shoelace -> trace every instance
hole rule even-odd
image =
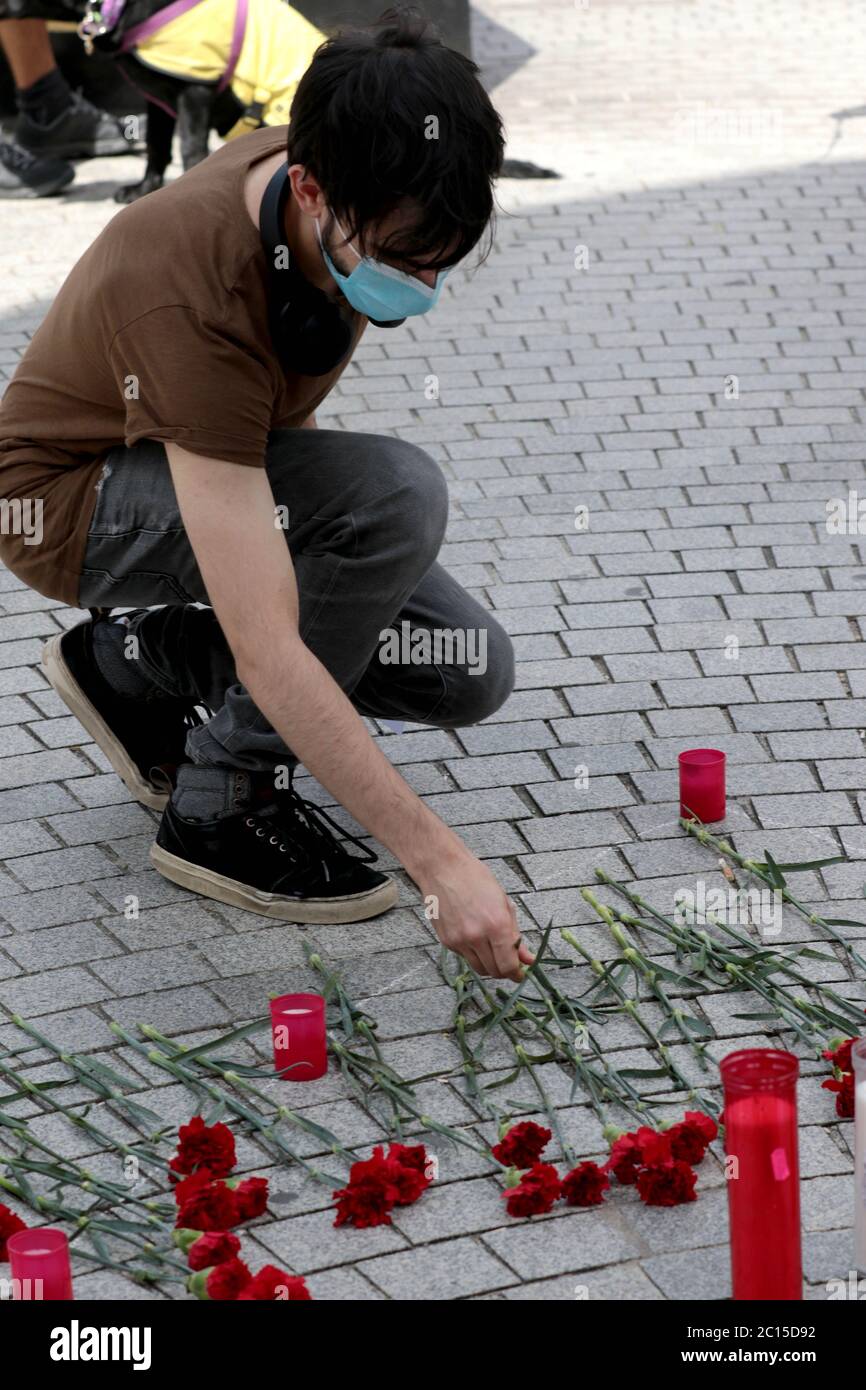
[[[256,837],[282,853],[299,852],[291,855],[302,870],[320,865],[328,879],[345,867],[346,861],[359,862],[344,847],[344,842],[349,841],[360,850],[362,862],[373,863],[378,856],[357,837],[346,831],[324,810],[301,796],[294,788],[290,781],[290,788],[276,791],[274,803],[244,817],[244,826],[255,831]],[[267,833],[277,829],[279,834]]]
[[[37,162],[36,157],[27,150],[20,146],[12,143],[0,142],[0,161],[11,170],[25,170],[30,168]]]

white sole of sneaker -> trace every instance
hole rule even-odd
[[[168,793],[145,780],[137,767],[81,688],[63,658],[60,634],[48,641],[42,648],[41,664],[52,687],[94,740],[108,759],[112,767],[132,795],[141,803],[154,810],[163,810],[168,801]]]
[[[202,895],[263,916],[296,923],[325,924],[353,923],[379,915],[395,905],[398,895],[397,883],[391,878],[378,887],[361,893],[326,899],[308,899],[302,902],[263,892],[213,871],[191,863],[154,844],[150,851],[150,860],[159,873],[173,882]]]

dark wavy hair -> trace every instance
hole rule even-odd
[[[481,257],[489,252],[494,205],[492,184],[501,170],[504,146],[501,120],[481,83],[476,64],[443,44],[426,16],[413,7],[390,8],[369,28],[342,30],[319,47],[297,88],[291,108],[287,148],[289,162],[303,165],[320,183],[330,206],[350,238],[363,237],[392,212],[405,207],[416,213],[405,228],[376,243],[376,254],[403,262],[412,269],[442,269],[466,257],[488,233]],[[433,116],[438,124],[438,138],[430,138]]]

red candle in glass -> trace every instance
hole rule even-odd
[[[728,1054],[720,1064],[724,1093],[725,1150],[728,1157],[728,1198],[733,1290],[734,1300],[802,1300],[802,1280],[796,1088],[799,1066],[797,1058],[789,1052],[770,1049],[751,1049]]]
[[[73,1300],[70,1258],[67,1238],[61,1230],[49,1228],[31,1228],[14,1234],[7,1239],[7,1248],[13,1282],[13,1296],[17,1301],[42,1300]]]
[[[327,1070],[327,1051],[324,998],[320,995],[308,993],[282,995],[272,1000],[270,1005],[275,1068],[282,1079],[293,1081],[309,1081],[323,1076]]]
[[[723,751],[715,749],[693,749],[679,754],[680,815],[688,819],[696,817],[705,824],[724,819],[726,810],[725,791],[725,776],[726,756]]]

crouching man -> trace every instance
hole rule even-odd
[[[41,541],[12,526],[0,538],[0,555],[14,573],[44,595],[91,610],[91,619],[49,641],[43,659],[48,678],[137,798],[164,811],[151,859],[161,874],[198,893],[289,922],[351,922],[386,911],[396,901],[396,887],[357,840],[352,853],[326,814],[297,792],[291,771],[300,761],[348,812],[393,853],[438,912],[433,921],[441,940],[484,974],[515,979],[533,958],[518,936],[515,909],[490,872],[412,791],[367,732],[362,715],[450,728],[479,720],[499,708],[513,686],[513,653],[505,632],[436,562],[446,523],[447,488],[438,466],[417,446],[389,436],[316,429],[314,413],[352,355],[367,322],[390,326],[434,308],[445,276],[488,232],[502,151],[501,125],[470,61],[443,46],[412,14],[390,12],[373,29],[339,35],[320,47],[296,91],[289,127],[266,128],[232,141],[171,185],[119,212],[74,267],[29,347],[0,407],[0,494],[12,507],[39,506]],[[472,632],[483,663],[462,652],[431,661],[380,660],[384,630],[415,636]]]

